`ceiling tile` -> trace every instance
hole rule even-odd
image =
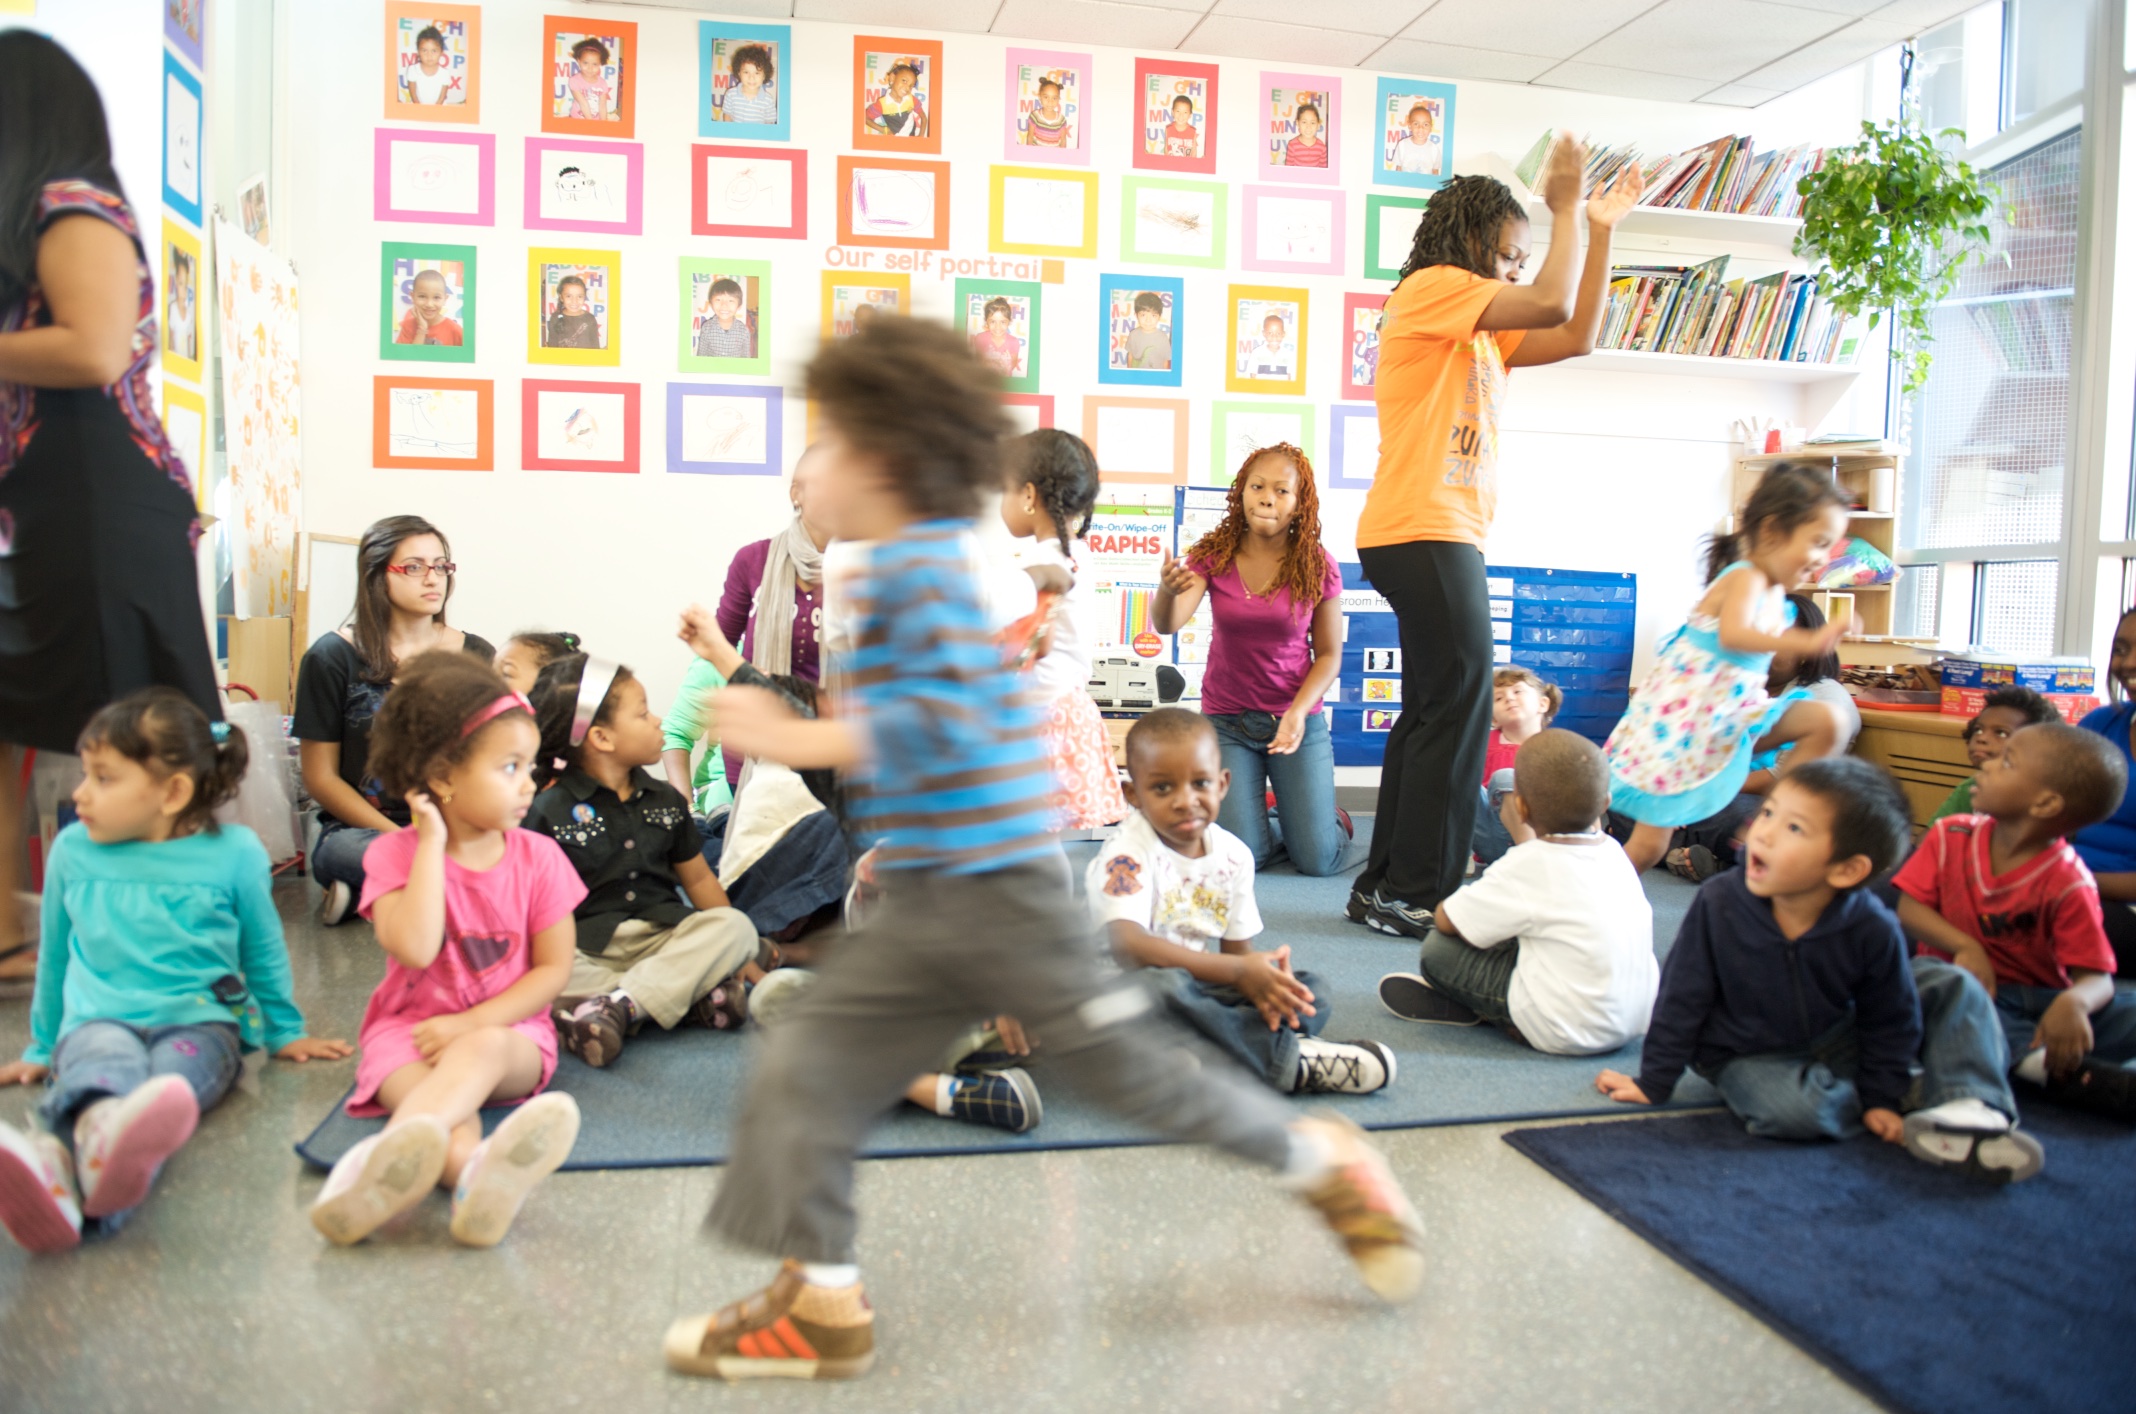
[[[1880,8],[1889,0],[1772,0],[1772,2],[1786,6],[1859,18]]]
[[[1879,23],[1907,28],[1914,33],[1920,33],[1978,8],[1979,0],[1894,0],[1871,13],[1870,17]]]
[[[1667,0],[1577,55],[1588,63],[1710,80],[1700,93],[1719,82],[1733,80],[1843,26],[1843,17],[1756,0]]]
[[[1657,0],[1441,0],[1401,32],[1401,37],[1492,51],[1512,51],[1555,58],[1571,57],[1653,6]]]
[[[1234,16],[1212,15],[1203,18],[1177,47],[1187,52],[1262,60],[1271,63],[1355,67],[1383,42],[1378,36],[1274,23]]]
[[[1209,12],[1213,16],[1230,16],[1296,26],[1301,18],[1309,17],[1315,27],[1323,26],[1340,31],[1386,37],[1395,34],[1426,9],[1431,0],[1310,0],[1305,5],[1296,0],[1218,0]]]
[[[1760,88],[1792,91],[1911,37],[1906,29],[1872,20],[1859,22],[1804,47],[1760,69],[1737,76],[1738,81]]]
[[[653,8],[699,10],[735,17],[760,18],[790,18],[793,13],[793,0],[606,0],[610,4],[644,6]]]
[[[1656,73],[1648,69],[1628,69],[1571,59],[1558,64],[1533,81],[1539,85],[1659,101],[1690,102],[1713,87],[1709,80]]]
[[[792,0],[794,18],[838,23],[862,27],[865,33],[888,29],[910,28],[987,33],[1000,6],[999,0]]]
[[[1702,103],[1749,108],[1758,106],[1773,99],[1784,96],[1781,91],[1754,87],[1742,84],[1726,84],[1704,95],[1697,101]]]
[[[1487,80],[1522,83],[1532,80],[1552,66],[1554,58],[1525,55],[1433,43],[1407,38],[1393,38],[1367,57],[1360,66],[1380,71],[1431,78]]]
[[[1090,0],[1004,0],[990,32],[1000,35],[1047,42],[1100,44],[1145,49],[1175,49],[1199,20],[1200,13]]]

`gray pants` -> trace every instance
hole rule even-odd
[[[1087,913],[1072,896],[1058,854],[983,874],[947,875],[926,871],[884,871],[881,898],[866,925],[833,951],[818,983],[777,1028],[765,1033],[709,1224],[732,1241],[778,1256],[833,1264],[853,1261],[857,1225],[851,1195],[854,1157],[868,1131],[976,1016],[1013,1014],[1042,1046],[1048,1072],[1147,1131],[1210,1144],[1272,1169],[1287,1163],[1294,1112],[1248,1077],[1218,1064],[1187,1065],[1178,1054],[1186,1035],[1161,1018],[1147,991],[1131,978],[1106,975]]]

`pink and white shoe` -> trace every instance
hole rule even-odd
[[[72,1159],[55,1137],[35,1130],[26,1134],[0,1122],[0,1222],[19,1245],[29,1252],[52,1252],[71,1249],[80,1243],[82,1215],[74,1181]]]
[[[445,1125],[433,1115],[418,1115],[357,1143],[335,1164],[309,1216],[318,1232],[338,1245],[352,1245],[418,1203],[437,1186],[447,1159],[451,1137]]]
[[[146,1081],[124,1097],[98,1101],[81,1114],[75,1126],[75,1151],[84,1217],[104,1217],[130,1209],[144,1200],[162,1164],[193,1135],[201,1113],[192,1088],[181,1076],[165,1075]]]
[[[493,1247],[502,1240],[532,1188],[567,1160],[580,1129],[580,1112],[571,1095],[551,1091],[528,1100],[501,1122],[493,1133],[478,1145],[464,1166],[454,1194],[450,1234],[457,1242],[474,1247]]]

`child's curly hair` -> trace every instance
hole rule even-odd
[[[214,811],[236,795],[249,763],[249,748],[244,733],[222,724],[212,724],[191,698],[168,686],[157,686],[137,691],[104,707],[91,719],[76,742],[78,755],[101,746],[142,766],[160,781],[180,773],[190,776],[194,784],[193,796],[173,822],[173,837],[218,831]]]
[[[390,799],[404,799],[466,759],[477,742],[501,721],[533,719],[523,707],[513,706],[472,733],[462,734],[470,718],[511,690],[492,666],[458,650],[432,650],[410,660],[373,719],[368,765]]]
[[[1292,461],[1297,469],[1297,506],[1279,573],[1269,592],[1272,596],[1280,586],[1290,589],[1293,617],[1320,604],[1328,560],[1321,542],[1318,495],[1312,465],[1305,451],[1290,443],[1278,443],[1252,451],[1243,461],[1228,491],[1225,519],[1201,537],[1184,558],[1208,567],[1197,572],[1218,575],[1232,563],[1248,532],[1243,505],[1244,488],[1250,469],[1263,458],[1280,457]]]
[[[738,78],[740,68],[746,65],[753,65],[758,68],[765,82],[771,82],[775,77],[774,65],[770,51],[765,45],[750,42],[735,49],[729,59],[730,74]]]

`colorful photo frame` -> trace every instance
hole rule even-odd
[[[528,251],[529,302],[527,359],[531,363],[579,366],[620,366],[621,258],[618,251],[536,247]],[[571,285],[576,282],[578,299],[574,300]]]
[[[1250,454],[1285,441],[1313,456],[1315,417],[1313,404],[1218,400],[1211,405],[1211,460],[1207,486],[1229,488]]]
[[[476,311],[479,280],[477,248],[468,245],[386,242],[381,244],[378,356],[381,360],[471,363],[476,359]]]
[[[1035,393],[1039,385],[1042,329],[1041,283],[960,277],[956,283],[951,326],[965,334],[975,355],[1001,375],[1006,388],[1019,393]]]
[[[1436,189],[1452,177],[1456,86],[1407,78],[1379,77],[1374,111],[1372,166],[1374,184]]]
[[[899,161],[883,158],[840,155],[837,160],[837,235],[839,245],[907,249],[947,250],[949,245],[950,163],[934,161]]]
[[[1228,392],[1274,396],[1304,396],[1308,348],[1309,292],[1303,288],[1231,284],[1228,288],[1224,324],[1227,347],[1225,386]]]
[[[1341,386],[1343,398],[1370,402],[1376,398],[1376,382],[1381,318],[1388,296],[1384,294],[1345,293],[1343,308],[1343,337]]]
[[[1097,173],[996,165],[990,168],[989,249],[995,253],[1078,258],[1096,258],[1099,197]],[[1073,239],[1052,238],[1071,235]]]
[[[1328,489],[1370,491],[1376,471],[1380,440],[1377,407],[1354,404],[1337,404],[1330,407],[1330,442],[1326,468]]]
[[[163,424],[167,436],[178,453],[191,478],[196,508],[205,509],[207,472],[207,402],[202,394],[171,379],[165,379],[161,386]]]
[[[688,373],[717,373],[762,376],[769,373],[771,342],[771,267],[768,261],[694,257],[680,259],[679,370]]]
[[[670,382],[666,387],[666,471],[677,474],[763,476],[783,475],[784,391],[777,386]]]
[[[1001,402],[1008,411],[1018,434],[1055,426],[1055,396],[1051,394],[1021,393],[1007,393],[1002,395]]]
[[[635,137],[635,103],[640,56],[637,23],[605,17],[544,15],[543,19],[540,132],[622,140]]]
[[[204,381],[205,343],[208,327],[203,302],[203,292],[212,288],[212,277],[203,260],[200,237],[166,218],[161,227],[160,281],[156,311],[159,323],[159,358],[165,373],[198,384]]]
[[[876,314],[910,315],[912,311],[911,276],[905,273],[890,274],[858,271],[826,270],[821,275],[821,337],[825,342],[850,336],[861,321]]]
[[[162,203],[196,228],[202,225],[203,102],[201,81],[169,50],[163,52],[163,102]]]
[[[644,144],[633,142],[604,142],[564,137],[530,136],[525,140],[523,227],[532,230],[552,230],[618,236],[643,235]]]
[[[1091,394],[1083,398],[1082,437],[1092,449],[1104,483],[1188,485],[1189,425],[1192,404],[1187,400],[1119,397]]]
[[[1120,254],[1124,262],[1222,269],[1227,264],[1229,192],[1228,184],[1129,174],[1122,178]]]
[[[188,59],[197,71],[204,71],[204,44],[206,0],[163,0],[165,38],[171,46]],[[31,7],[19,4],[10,8],[28,12]]]
[[[454,379],[412,375],[382,375],[374,377],[372,463],[382,469],[494,471],[494,382],[486,379]]]
[[[736,236],[775,239],[805,239],[807,235],[807,189],[808,155],[806,149],[694,144],[691,148],[691,230],[699,236]]]
[[[1324,185],[1340,184],[1341,134],[1340,114],[1341,80],[1333,76],[1263,70],[1259,77],[1259,102],[1255,120],[1258,176],[1263,180]]]
[[[384,19],[384,115],[388,121],[475,125],[480,121],[480,55],[481,11],[478,5],[432,4],[419,0],[387,0]]]
[[[1240,268],[1271,273],[1343,275],[1345,267],[1346,194],[1340,191],[1276,186],[1247,186],[1243,193],[1244,219]]]
[[[945,90],[942,42],[874,35],[855,35],[853,42],[853,112],[851,145],[856,151],[912,155],[940,155]]]
[[[1169,57],[1136,59],[1133,99],[1135,106],[1131,127],[1132,165],[1135,169],[1211,175],[1216,171],[1219,88],[1219,73],[1216,65],[1191,63]]]
[[[521,462],[523,469],[633,474],[640,471],[640,385],[633,383],[532,379],[522,379]]]
[[[1412,197],[1368,192],[1366,199],[1363,263],[1365,278],[1398,281],[1414,241],[1415,229],[1428,205],[1429,197]]]
[[[461,133],[441,130],[378,128],[374,138],[374,220],[382,222],[415,222],[437,225],[495,226],[495,134],[483,132]]]
[[[1175,388],[1182,386],[1184,315],[1184,280],[1178,277],[1104,273],[1099,280],[1098,382],[1103,383]]]
[[[699,80],[697,115],[699,136],[751,141],[789,141],[791,134],[793,97],[789,79],[793,71],[792,28],[784,25],[758,25],[708,20],[698,22]],[[756,86],[752,93],[745,85],[752,80]]]
[[[1004,158],[1012,163],[1038,163],[1089,166],[1092,155],[1090,125],[1095,69],[1093,56],[1088,53],[1010,47],[1006,53],[1004,116]]]

